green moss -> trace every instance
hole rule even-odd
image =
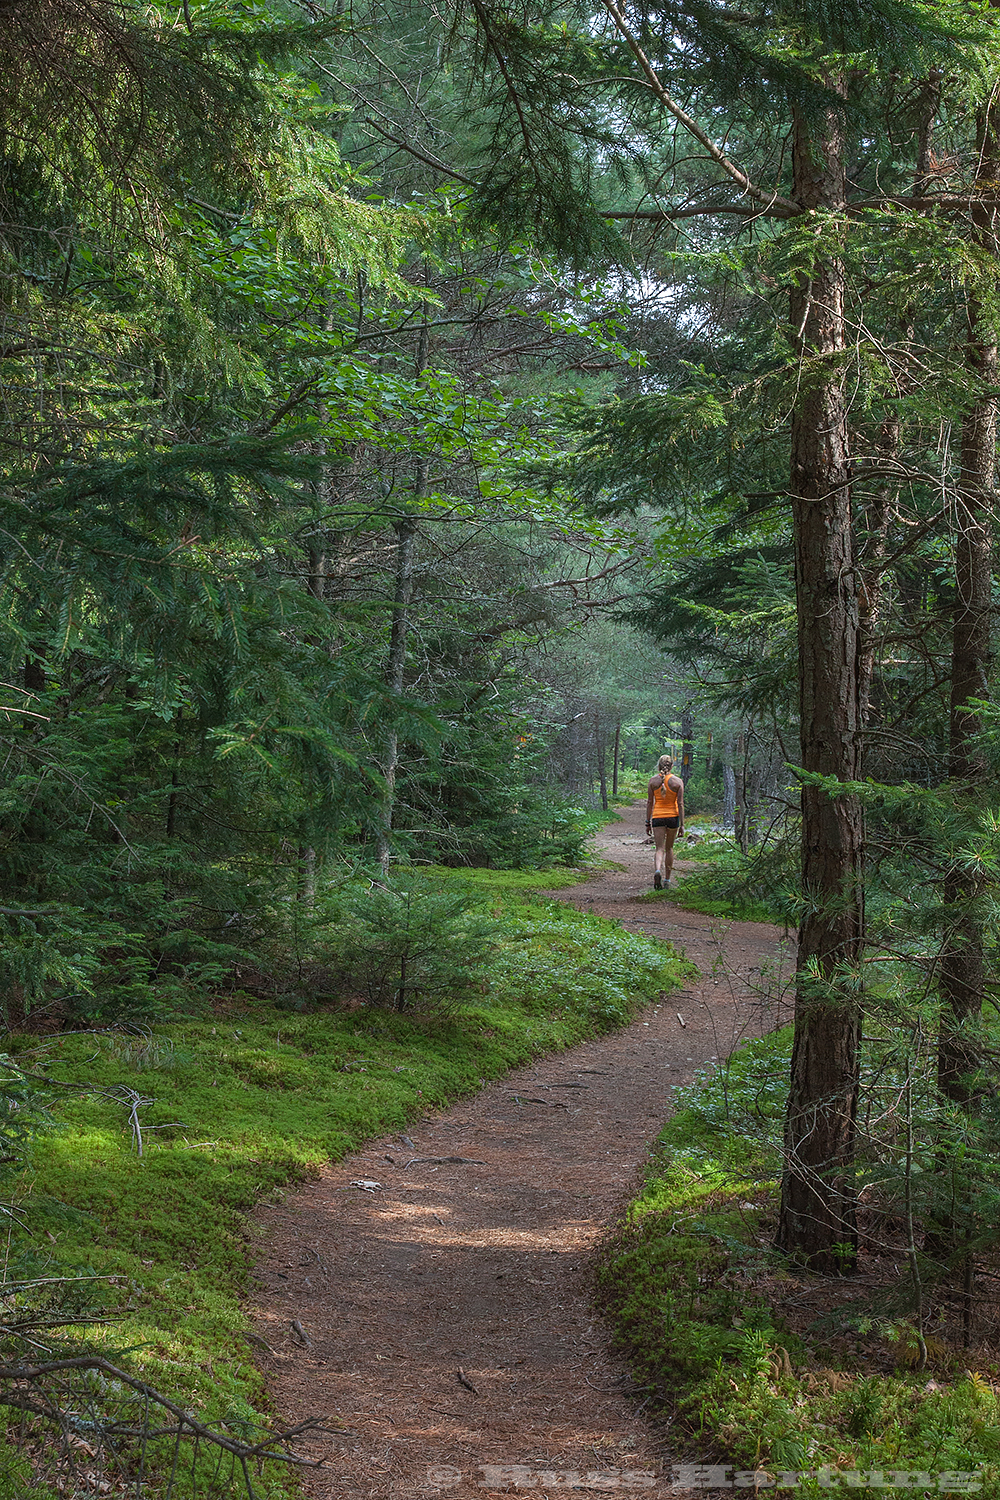
[[[721,919],[773,923],[783,921],[781,914],[760,902],[746,898],[718,899],[705,894],[697,875],[679,876],[669,889],[659,891],[651,890],[640,895],[637,899],[645,903],[669,902],[684,910],[694,911]]]
[[[317,1173],[321,1166],[382,1133],[404,1128],[428,1108],[441,1107],[544,1051],[561,1049],[628,1021],[643,1004],[686,979],[691,969],[672,948],[566,906],[520,895],[554,874],[462,872],[496,925],[489,991],[440,1020],[374,1010],[291,1012],[240,994],[219,1001],[215,1015],[180,1020],[141,1036],[84,1034],[55,1038],[33,1054],[51,1079],[70,1085],[86,1081],[90,1093],[57,1095],[58,1130],[38,1139],[30,1173],[33,1234],[45,1202],[52,1265],[115,1278],[108,1295],[113,1304],[127,1286],[129,1306],[121,1320],[93,1332],[91,1343],[110,1356],[128,1348],[130,1369],[215,1422],[239,1410],[266,1411],[266,1392],[241,1335],[248,1271],[258,1251],[246,1214],[265,1193]],[[140,1094],[141,1157],[128,1124],[129,1108],[113,1098],[123,1087]],[[13,1254],[36,1256],[36,1239],[26,1236]],[[455,872],[434,872],[427,879],[455,881]]]
[[[741,1048],[727,1067],[682,1094],[680,1110],[663,1130],[650,1157],[643,1189],[603,1247],[598,1272],[598,1293],[654,1406],[670,1411],[676,1435],[686,1431],[698,1462],[724,1462],[738,1469],[859,1471],[982,1471],[983,1494],[997,1494],[1000,1483],[1000,1401],[995,1387],[980,1375],[955,1372],[951,1381],[904,1373],[874,1376],[848,1370],[846,1378],[830,1380],[828,1371],[839,1363],[826,1349],[819,1378],[807,1368],[811,1352],[782,1322],[780,1308],[749,1288],[781,1284],[784,1264],[770,1247],[777,1204],[775,1114],[780,1108],[779,1071],[787,1065],[789,1029]],[[826,1492],[816,1479],[802,1479],[794,1493],[809,1496]],[[872,1498],[885,1490],[852,1480],[850,1493]]]
[[[47,1486],[32,1485],[33,1476],[30,1463],[0,1436],[0,1500],[23,1500],[30,1493],[31,1500],[59,1500],[56,1491]]]
[[[556,868],[545,870],[500,870],[427,866],[415,867],[412,873],[419,877],[451,884],[466,884],[471,888],[496,894],[564,889],[592,878],[594,865],[578,869]]]

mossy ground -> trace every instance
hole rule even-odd
[[[824,1494],[829,1486],[814,1477],[826,1465],[857,1495],[871,1498],[893,1487],[920,1497],[948,1490],[947,1473],[975,1474],[984,1495],[1000,1495],[1000,1371],[965,1371],[960,1350],[930,1371],[874,1373],[863,1357],[843,1360],[826,1343],[823,1332],[793,1330],[779,1309],[793,1281],[772,1249],[779,1163],[772,1130],[780,1108],[778,1075],[787,1067],[788,1030],[742,1047],[725,1072],[682,1095],[682,1107],[663,1129],[649,1162],[645,1187],[603,1246],[598,1272],[598,1292],[652,1404],[673,1419],[672,1438],[687,1444],[692,1462],[724,1464],[745,1472],[760,1470],[765,1489],[783,1472],[814,1475],[795,1484],[795,1495]],[[924,1472],[934,1476],[926,1487],[918,1481]]]
[[[238,993],[217,999],[200,1014],[149,1030],[8,1039],[18,1058],[67,1088],[54,1090],[57,1130],[38,1139],[22,1188],[29,1232],[11,1243],[11,1267],[19,1259],[33,1276],[78,1273],[110,1277],[105,1301],[119,1310],[117,1321],[90,1331],[88,1341],[113,1359],[123,1350],[130,1369],[210,1421],[232,1423],[267,1411],[267,1395],[244,1338],[243,1302],[257,1246],[248,1215],[256,1201],[385,1132],[403,1129],[425,1110],[441,1107],[538,1054],[565,1047],[626,1022],[640,1007],[685,978],[689,968],[672,949],[555,902],[528,899],[531,890],[573,882],[576,872],[438,872],[423,873],[429,887],[462,883],[478,894],[497,925],[488,992],[443,1018],[329,1006],[302,1013]],[[126,1089],[139,1096],[143,1154],[137,1152],[127,1104]],[[204,1488],[204,1494],[240,1494],[235,1484]],[[261,1493],[279,1493],[286,1480],[278,1473]],[[0,1451],[0,1498],[5,1463]]]
[[[784,851],[762,850],[743,855],[732,835],[722,833],[707,819],[688,819],[688,829],[703,836],[693,843],[682,842],[675,847],[675,858],[685,862],[695,862],[697,868],[676,878],[668,890],[646,893],[638,899],[649,902],[668,901],[684,909],[723,919],[787,924],[790,916],[793,883],[785,878]]]

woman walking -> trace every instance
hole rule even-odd
[[[646,816],[646,832],[653,835],[655,848],[654,865],[654,889],[659,890],[669,883],[674,861],[673,849],[676,836],[684,834],[683,780],[672,774],[673,758],[667,755],[659,757],[657,773],[649,780]]]

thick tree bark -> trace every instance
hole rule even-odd
[[[619,787],[619,760],[620,750],[621,720],[617,719],[616,724],[614,741],[612,787],[612,798],[617,800]]]
[[[988,699],[992,649],[990,612],[992,571],[991,510],[997,464],[997,386],[1000,375],[997,341],[991,319],[978,297],[969,296],[965,367],[976,392],[962,420],[959,485],[954,507],[956,596],[952,644],[949,774],[967,797],[976,798],[975,784],[987,768],[973,741],[981,728],[981,715],[974,703]],[[981,922],[971,907],[979,890],[975,876],[956,866],[945,874],[944,893],[948,931],[940,972],[941,1017],[938,1053],[938,1083],[944,1097],[967,1105],[970,1101],[969,1076],[980,1063],[975,1031],[982,1007],[984,980],[984,937]],[[990,193],[1000,173],[1000,112],[993,106],[980,115],[977,132],[979,148],[978,186]],[[974,243],[996,255],[996,211],[978,203],[972,208]]]
[[[777,1243],[782,1250],[822,1273],[839,1273],[853,1269],[857,1239],[853,1170],[861,1016],[856,975],[863,928],[861,869],[863,826],[859,801],[805,784],[802,791],[802,873],[808,911],[800,926],[791,1082],[785,1133],[786,1157]],[[844,366],[846,335],[844,312],[845,271],[835,249],[820,251],[791,293],[791,326],[799,361],[798,397],[792,419],[791,472],[800,675],[801,759],[803,770],[844,781],[857,779],[859,768],[859,615],[853,533]],[[793,145],[794,195],[808,211],[820,211],[816,235],[832,235],[829,216],[844,213],[846,197],[843,130],[839,112],[831,108],[820,120],[796,118]]]

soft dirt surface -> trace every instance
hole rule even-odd
[[[266,1245],[258,1269],[255,1327],[274,1354],[260,1353],[277,1410],[290,1425],[318,1413],[343,1421],[346,1431],[306,1447],[324,1466],[305,1473],[305,1492],[316,1500],[444,1494],[465,1500],[520,1491],[566,1500],[575,1490],[675,1496],[668,1435],[647,1423],[629,1377],[588,1297],[591,1250],[632,1194],[648,1148],[671,1109],[671,1091],[707,1062],[726,1055],[741,1038],[770,1028],[778,1018],[776,971],[789,960],[779,930],[760,924],[729,924],[638,898],[651,888],[652,850],[643,837],[643,807],[635,806],[598,838],[598,852],[626,867],[556,894],[561,899],[682,946],[703,977],[649,1010],[627,1029],[525,1067],[444,1112],[430,1114],[411,1127],[412,1147],[398,1136],[383,1138],[259,1213]],[[413,1163],[410,1158],[469,1158]]]

